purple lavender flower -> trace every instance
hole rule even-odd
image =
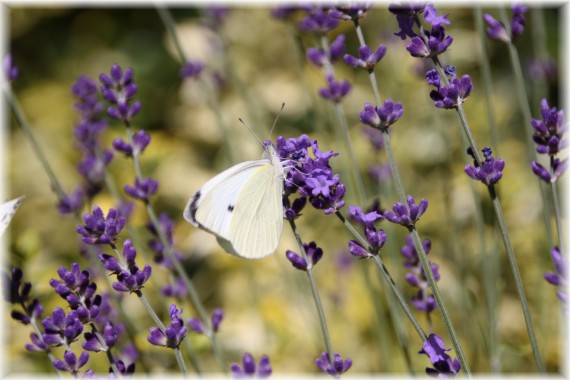
[[[278,4],[272,9],[270,13],[272,17],[278,20],[282,20],[284,21],[290,19],[294,13],[298,10],[299,10],[299,7],[292,5],[282,3],[284,4]]]
[[[32,352],[47,352],[50,350],[49,348],[40,336],[34,332],[30,334],[30,339],[32,343],[32,344],[27,343],[25,346],[26,350]]]
[[[63,345],[67,346],[76,340],[83,331],[83,325],[80,320],[77,311],[73,310],[66,316],[66,315],[62,308],[56,307],[51,316],[46,317],[42,322],[45,332],[45,333],[42,337],[44,343],[49,346],[54,347]]]
[[[370,2],[348,2],[350,3],[337,5],[334,9],[329,9],[329,16],[337,19],[357,21],[358,19],[363,18],[372,7],[373,4]]]
[[[151,138],[144,130],[138,130],[133,136],[133,141],[132,145],[122,139],[118,138],[114,139],[112,144],[115,150],[122,153],[127,157],[138,156],[143,153],[143,152],[150,142]]]
[[[148,242],[149,248],[155,253],[154,260],[157,263],[167,268],[172,268],[173,264],[171,259],[168,256],[165,251],[169,247],[165,247],[160,238],[157,228],[150,221],[146,226],[153,236]],[[158,218],[159,226],[167,241],[169,246],[173,247],[173,234],[174,224],[166,213],[161,213]],[[173,249],[173,255],[179,260],[183,259],[181,253]]]
[[[132,102],[133,99],[138,89],[137,85],[133,81],[133,71],[130,67],[124,71],[115,63],[111,68],[109,75],[102,73],[99,78],[102,85],[101,90],[105,99],[114,106],[107,108],[107,113],[111,118],[122,121],[128,125],[132,119],[141,110],[141,103],[138,101]]]
[[[473,86],[469,75],[465,75],[460,79],[455,76],[455,68],[448,66],[446,69],[446,73],[449,77],[449,85],[442,84],[440,80],[439,75],[434,68],[426,73],[426,77],[428,84],[435,86],[438,89],[430,91],[430,96],[433,101],[435,106],[439,108],[452,109],[465,102],[471,94]]]
[[[85,152],[84,158],[77,166],[78,172],[83,176],[86,181],[86,192],[89,198],[91,198],[95,195],[102,189],[104,180],[105,170],[113,158],[113,152],[106,150],[99,154],[89,152]]]
[[[413,305],[419,310],[428,313],[434,310],[438,306],[433,295],[427,293],[429,286],[425,273],[421,264],[413,242],[412,235],[406,236],[405,244],[401,249],[401,253],[404,257],[405,260],[403,266],[409,271],[406,275],[406,279],[409,284],[419,289],[418,293],[411,299]],[[435,280],[439,281],[440,277],[437,264],[428,261]],[[431,242],[429,239],[425,239],[421,244],[426,255],[431,251]]]
[[[389,97],[382,106],[376,107],[369,103],[366,103],[360,114],[360,120],[362,123],[378,129],[385,129],[393,124],[403,116],[403,107],[401,102],[394,103]]]
[[[373,71],[375,66],[384,56],[386,52],[386,46],[381,43],[373,54],[368,46],[361,46],[359,49],[359,58],[355,57],[349,54],[345,54],[343,58],[346,64],[354,68],[360,68],[365,70],[369,72]]]
[[[499,181],[502,177],[502,172],[505,166],[505,163],[503,159],[495,159],[492,155],[492,150],[487,147],[482,149],[485,160],[480,167],[475,158],[475,156],[470,146],[466,152],[474,158],[474,166],[468,164],[465,167],[465,173],[470,177],[483,183],[488,186],[493,185]]]
[[[11,310],[11,318],[25,325],[29,324],[32,319],[40,319],[43,312],[43,307],[36,298],[29,302],[29,296],[33,285],[29,282],[22,283],[23,273],[21,269],[17,268],[12,268],[10,275],[4,272],[2,282],[3,296],[6,301],[12,304],[22,306],[23,312],[16,310]]]
[[[298,26],[300,30],[307,33],[318,34],[325,34],[336,27],[340,21],[337,18],[331,17],[327,11],[319,8],[315,8],[308,13],[299,23]]]
[[[82,345],[82,348],[87,351],[96,352],[106,351],[114,346],[119,336],[119,332],[116,328],[111,322],[107,322],[104,327],[101,336],[103,338],[103,342],[100,342],[98,338],[94,333],[88,332],[84,334],[85,341]]]
[[[426,368],[426,373],[433,376],[446,377],[450,376],[455,377],[461,368],[459,360],[457,359],[452,360],[450,356],[446,352],[452,349],[444,348],[444,341],[438,336],[434,334],[430,334],[427,339],[423,344],[422,349],[418,353],[427,355],[434,368]]]
[[[558,111],[556,107],[550,108],[546,99],[542,99],[541,104],[541,112],[542,120],[534,119],[531,121],[531,125],[534,131],[533,138],[534,141],[537,145],[537,153],[542,154],[554,155],[567,146],[567,141],[562,138],[568,127],[564,123],[564,111],[562,110]]]
[[[298,254],[290,250],[287,250],[286,255],[287,258],[295,268],[302,270],[306,270],[312,268],[322,257],[323,253],[322,249],[317,246],[315,242],[311,242],[309,243],[303,243],[303,245],[308,261],[302,257]]]
[[[165,296],[169,297],[173,297],[181,300],[188,294],[188,290],[186,286],[184,281],[180,278],[176,278],[173,283],[165,285],[161,290],[161,293]]]
[[[13,64],[12,55],[13,54],[9,53],[4,57],[3,62],[3,72],[6,79],[10,82],[14,81],[19,75],[19,68]]]
[[[541,81],[555,81],[558,76],[558,69],[556,61],[550,57],[540,58],[542,57],[537,57],[533,58],[529,58],[526,63],[526,70],[528,73],[528,77],[534,81],[540,82]]]
[[[489,38],[506,43],[513,41],[523,32],[526,21],[524,14],[527,12],[528,8],[520,4],[514,3],[511,8],[513,15],[511,22],[511,35],[509,36],[503,23],[498,21],[489,14],[484,14],[484,20],[488,26],[486,31]]]
[[[354,221],[360,224],[364,227],[364,231],[369,247],[365,247],[359,242],[352,240],[348,243],[350,254],[359,258],[369,258],[378,254],[384,245],[387,239],[386,233],[382,230],[377,230],[374,224],[378,221],[385,219],[376,211],[371,211],[365,214],[360,207],[354,206],[349,206],[349,214]]]
[[[317,140],[311,141],[306,135],[302,135],[298,138],[286,139],[281,136],[277,138],[277,146],[276,150],[281,160],[286,162],[288,169],[285,184],[285,194],[287,198],[297,192],[303,197],[308,197],[311,205],[317,209],[323,210],[327,214],[333,213],[344,206],[343,198],[346,190],[344,185],[340,181],[339,175],[334,173],[329,163],[330,158],[338,155],[338,153],[320,151]],[[304,201],[300,201],[297,205],[299,212],[302,207]],[[289,215],[294,217],[295,210],[288,210]],[[312,149],[310,154],[308,148]]]
[[[149,329],[150,334],[147,339],[150,343],[154,345],[172,348],[178,348],[180,344],[186,335],[187,330],[184,326],[183,319],[179,317],[183,310],[178,310],[175,304],[172,304],[169,309],[169,313],[171,320],[170,326],[166,327],[164,332],[155,327]]]
[[[284,212],[286,220],[294,220],[300,216],[301,214],[302,209],[303,209],[307,202],[307,197],[301,197],[295,199],[290,206],[286,207]]]
[[[366,228],[373,227],[376,222],[384,219],[382,215],[375,211],[370,212],[365,214],[360,207],[356,206],[349,206],[349,214],[354,221],[362,225]]]
[[[557,296],[564,304],[568,304],[568,294],[566,290],[568,282],[567,281],[567,267],[566,260],[560,251],[558,247],[553,247],[550,252],[552,261],[553,261],[556,273],[550,272],[545,273],[544,277],[546,281],[555,286],[563,288],[557,292]]]
[[[112,209],[109,210],[107,217],[105,217],[101,209],[96,205],[93,206],[93,215],[87,214],[83,214],[85,225],[78,226],[76,230],[81,236],[82,241],[87,244],[112,244],[116,242],[117,236],[123,228],[125,224],[125,219],[121,216],[119,216],[116,210]]]
[[[424,9],[424,20],[434,26],[444,25],[443,24],[449,25],[451,22],[447,19],[448,15],[443,16],[439,16],[432,3],[427,3]]]
[[[143,201],[148,202],[151,196],[155,194],[158,189],[159,185],[157,181],[149,177],[148,177],[139,181],[139,179],[135,178],[134,186],[129,185],[125,185],[124,188],[125,193],[132,197]]]
[[[224,316],[222,308],[217,308],[212,312],[211,319],[211,323],[212,333],[208,332],[204,326],[201,320],[197,318],[189,318],[187,321],[190,329],[200,334],[203,334],[211,336],[219,330],[219,327]]]
[[[66,372],[70,372],[72,375],[76,376],[80,368],[86,364],[89,359],[89,354],[86,352],[82,352],[78,359],[72,351],[66,350],[64,354],[64,361],[57,359],[52,362],[53,366],[60,371]]]
[[[320,358],[316,359],[316,366],[322,371],[334,377],[338,377],[342,374],[348,371],[352,365],[352,359],[348,358],[343,360],[339,353],[335,353],[332,364],[327,353],[323,352]]]
[[[328,53],[322,49],[318,48],[307,48],[307,57],[315,66],[320,67],[324,66],[326,62],[331,63],[339,59],[342,55],[344,51],[345,46],[344,44],[345,40],[345,36],[341,33],[330,45]]]
[[[187,61],[182,68],[180,72],[181,77],[184,78],[192,78],[196,79],[203,70],[204,69],[204,65],[202,62],[198,61]]]
[[[328,83],[327,87],[320,88],[319,92],[320,96],[325,99],[330,100],[336,103],[341,102],[344,97],[348,94],[352,87],[350,83],[346,80],[342,81],[336,81],[333,75],[327,74],[326,78]]]
[[[528,11],[527,7],[519,3],[513,3],[511,9],[513,13],[513,17],[511,21],[511,34],[513,40],[521,34],[524,30],[526,20],[524,14]]]
[[[433,27],[431,31],[424,31],[425,37],[423,38],[416,36],[412,37],[410,43],[405,47],[413,57],[424,58],[433,58],[445,52],[449,47],[453,41],[453,37],[451,35],[447,36],[445,34],[445,30],[442,26],[438,25]]]
[[[393,207],[393,212],[386,210],[384,213],[384,217],[392,223],[399,224],[406,227],[410,230],[414,228],[416,223],[425,212],[428,206],[428,202],[425,198],[421,200],[419,204],[416,204],[414,199],[411,195],[407,195],[407,206],[399,202],[395,203]]]
[[[263,355],[260,360],[257,366],[253,357],[250,353],[244,353],[242,360],[243,365],[241,366],[235,362],[231,366],[232,377],[240,379],[243,378],[266,378],[270,376],[272,372],[272,370],[269,358],[267,355]]]
[[[81,188],[76,188],[70,194],[65,196],[59,200],[57,207],[58,211],[62,214],[69,214],[78,212],[81,208],[83,204],[85,197],[85,191]]]
[[[117,281],[112,284],[113,289],[120,292],[137,292],[141,290],[150,277],[153,269],[148,265],[145,265],[141,271],[135,262],[136,250],[128,238],[123,245],[123,253],[127,266],[126,268],[119,264],[117,260],[110,255],[102,254],[100,258],[106,269],[117,275]]]

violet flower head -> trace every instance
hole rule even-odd
[[[430,23],[432,26],[449,25],[451,22],[447,19],[448,15],[441,16],[437,14],[437,12],[433,4],[431,3],[427,3],[424,9],[424,19],[425,21]]]
[[[448,348],[445,348],[443,339],[434,334],[430,334],[427,339],[423,344],[422,349],[417,353],[427,355],[434,368],[426,368],[426,373],[433,376],[446,377],[450,376],[455,377],[462,367],[458,359],[453,359],[446,353],[452,349]]]
[[[149,177],[148,177],[139,181],[139,179],[135,178],[134,186],[129,185],[125,185],[124,188],[125,193],[132,197],[143,201],[148,202],[151,196],[152,196],[157,192],[159,184],[157,181]]]
[[[114,257],[104,254],[100,255],[100,258],[106,269],[117,275],[117,281],[112,284],[113,289],[120,292],[137,292],[141,290],[152,274],[152,269],[149,265],[145,265],[141,271],[135,262],[136,254],[136,249],[128,238],[123,245],[123,255],[125,259],[127,267],[122,266]]]
[[[388,210],[384,211],[384,217],[389,221],[393,223],[402,225],[410,230],[414,228],[415,224],[428,208],[428,201],[424,198],[417,205],[412,195],[407,195],[407,205],[405,205],[400,202],[395,203],[393,207],[393,212]]]
[[[204,65],[202,62],[198,61],[187,61],[181,69],[180,72],[180,76],[183,78],[192,78],[196,79],[204,69]]]
[[[117,236],[121,231],[125,225],[125,221],[124,217],[120,216],[116,210],[110,209],[106,217],[104,215],[101,209],[96,205],[94,205],[92,214],[83,214],[83,217],[85,224],[78,226],[76,230],[81,236],[82,241],[87,244],[113,244],[117,241]]]
[[[188,294],[188,290],[186,286],[184,281],[180,278],[176,278],[173,283],[170,283],[161,288],[161,292],[164,296],[169,297],[173,297],[182,300]]]
[[[453,42],[453,37],[445,34],[445,29],[440,25],[435,25],[431,31],[424,31],[425,36],[423,39],[418,36],[414,36],[406,47],[408,51],[413,57],[424,58],[433,58],[445,52]]]
[[[488,186],[496,184],[502,177],[502,172],[505,166],[504,160],[500,158],[496,159],[493,157],[491,148],[486,147],[482,149],[485,160],[480,167],[475,158],[475,156],[470,146],[466,152],[474,158],[474,166],[470,165],[466,165],[464,171],[470,177],[483,183]]]
[[[363,226],[366,239],[369,245],[368,247],[364,247],[361,243],[355,240],[350,240],[348,244],[349,252],[354,256],[362,259],[366,258],[370,258],[379,253],[387,240],[387,236],[383,230],[376,230],[375,223],[384,219],[381,214],[376,211],[371,211],[365,214],[359,206],[349,206],[349,214],[351,219]]]
[[[119,65],[115,64],[111,67],[109,75],[103,72],[99,77],[101,84],[102,82],[101,90],[105,99],[112,104],[107,110],[107,114],[113,119],[120,120],[129,125],[131,120],[141,110],[141,102],[133,100],[138,88],[133,79],[134,72],[130,67],[123,71]]]
[[[64,360],[55,359],[52,363],[55,368],[60,371],[66,372],[70,372],[74,376],[78,374],[79,369],[87,363],[89,359],[89,354],[86,352],[82,352],[78,358],[72,351],[66,350],[64,354]]]
[[[135,364],[136,363],[132,362],[127,366],[123,361],[123,360],[118,359],[116,363],[116,366],[121,377],[130,377],[135,371]],[[111,367],[109,370],[109,378],[115,378],[115,375]]]
[[[359,56],[358,58],[348,54],[345,54],[343,58],[346,64],[354,68],[360,68],[365,70],[369,72],[372,72],[375,66],[384,56],[386,52],[386,46],[381,43],[373,54],[371,50],[368,46],[361,46],[359,49]]]
[[[270,376],[272,372],[272,370],[269,358],[267,355],[263,355],[259,361],[259,362],[256,366],[255,360],[250,353],[244,353],[242,360],[242,365],[236,364],[238,363],[233,363],[230,368],[232,373],[232,376],[237,379],[250,378],[266,378]]]
[[[534,131],[533,135],[533,139],[537,146],[537,152],[540,154],[554,155],[567,146],[567,141],[563,137],[568,127],[564,123],[564,111],[560,110],[558,111],[556,107],[549,107],[547,100],[545,98],[541,100],[541,113],[542,119],[532,119],[531,124]]]
[[[80,210],[84,202],[85,196],[85,191],[81,188],[76,188],[69,194],[59,199],[57,207],[59,213],[64,215],[67,214],[71,214],[76,212]]]
[[[178,348],[180,344],[186,335],[187,330],[184,326],[183,319],[179,317],[183,310],[178,310],[175,304],[172,304],[169,309],[169,313],[171,320],[171,324],[167,327],[163,333],[159,328],[153,327],[149,329],[150,335],[146,338],[151,344],[171,348]]]
[[[29,300],[29,296],[33,285],[29,282],[22,283],[23,273],[21,269],[17,268],[12,268],[11,273],[3,273],[2,284],[3,296],[6,301],[14,305],[20,305],[24,307],[23,312],[16,310],[11,310],[11,318],[25,325],[29,324],[32,319],[40,319],[44,309],[37,299]],[[45,346],[40,338],[36,337],[40,345],[36,345],[40,351],[44,350]]]
[[[64,310],[58,307],[56,307],[51,315],[43,319],[42,323],[45,332],[42,337],[43,342],[50,347],[55,347],[64,345],[68,346],[78,338],[83,331],[83,325],[80,320],[77,311],[73,310],[66,315]]]
[[[300,255],[290,250],[286,250],[286,256],[287,258],[295,268],[305,271],[312,268],[322,257],[323,253],[322,249],[317,246],[315,242],[307,243],[303,243],[303,245],[306,255],[307,260]]]
[[[329,16],[337,19],[349,21],[348,20],[356,21],[361,18],[363,18],[372,7],[373,3],[369,2],[350,2],[346,4],[340,4],[329,10]]]
[[[523,33],[526,20],[524,15],[528,11],[527,7],[519,3],[513,3],[511,9],[513,13],[513,17],[511,21],[511,35],[513,40]]]
[[[304,32],[309,33],[323,35],[333,29],[338,25],[339,21],[337,18],[330,16],[326,10],[318,8],[315,8],[309,12],[298,24],[299,29]]]
[[[403,265],[409,272],[407,273],[405,278],[410,285],[419,289],[418,293],[412,297],[411,301],[416,309],[428,313],[434,310],[437,306],[434,296],[428,293],[429,285],[428,281],[420,261],[413,242],[412,235],[406,236],[405,244],[401,249],[401,253],[404,257],[404,261]],[[435,281],[439,281],[440,277],[437,264],[428,261]],[[422,243],[422,247],[426,255],[431,251],[431,242],[429,239],[425,239]]]
[[[333,75],[327,74],[326,78],[328,83],[328,86],[319,89],[319,93],[322,98],[332,101],[336,103],[340,103],[345,96],[349,93],[352,87],[350,83],[346,79],[341,82],[336,80]]]
[[[327,62],[331,63],[338,60],[344,52],[345,46],[345,36],[341,33],[330,45],[329,49],[328,54],[323,49],[317,48],[307,48],[307,57],[315,66],[319,67],[323,67]]]
[[[138,156],[143,153],[146,148],[150,142],[151,138],[149,134],[143,130],[138,130],[133,136],[133,141],[132,145],[120,138],[114,139],[112,144],[115,150],[121,153],[125,154],[126,157],[131,157],[134,155]]]
[[[394,34],[398,36],[404,41],[407,37],[411,38],[417,35],[413,30],[414,23],[419,22],[419,15],[423,13],[427,2],[415,2],[411,3],[405,3],[399,4],[393,3],[389,5],[389,11],[395,15],[400,29],[400,30]]]
[[[556,273],[550,272],[545,273],[544,277],[547,282],[555,286],[563,288],[557,292],[557,296],[564,304],[568,304],[568,294],[566,290],[568,285],[567,276],[567,263],[565,258],[560,251],[558,247],[553,247],[550,252]]]
[[[106,351],[114,346],[117,340],[119,335],[119,331],[111,322],[107,322],[104,326],[102,332],[101,330],[100,335],[103,339],[102,343],[99,339],[94,333],[88,332],[84,334],[85,341],[82,345],[82,348],[87,351],[96,352]]]
[[[215,308],[210,318],[211,326],[211,332],[207,331],[204,325],[200,319],[196,318],[190,318],[186,320],[190,329],[200,334],[211,336],[218,331],[224,316],[222,308]]]
[[[339,353],[335,353],[332,362],[331,361],[327,353],[323,352],[320,357],[316,359],[316,366],[322,371],[334,377],[338,377],[349,370],[352,365],[352,359],[348,358],[343,360]]]
[[[435,69],[429,70],[426,74],[426,79],[429,84],[437,88],[430,92],[430,96],[437,108],[454,109],[465,102],[471,94],[473,87],[472,82],[469,75],[465,75],[460,79],[455,76],[455,68],[448,66],[446,69],[446,73],[449,78],[449,85],[443,84],[439,75]]]
[[[401,102],[394,103],[389,97],[380,107],[376,107],[369,103],[366,103],[360,114],[360,120],[362,123],[381,130],[386,129],[400,119],[403,115],[403,107]]]
[[[13,64],[12,54],[10,53],[9,53],[4,57],[3,62],[3,73],[6,79],[10,82],[14,81],[19,75],[19,68]]]
[[[491,39],[499,41],[506,43],[510,43],[511,39],[506,30],[504,24],[500,22],[493,17],[489,14],[484,14],[483,18],[488,27],[486,30],[487,36]]]

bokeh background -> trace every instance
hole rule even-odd
[[[93,4],[78,6],[7,5],[9,49],[21,73],[12,88],[60,181],[68,192],[81,180],[75,168],[80,157],[73,140],[73,126],[78,120],[70,87],[81,74],[96,78],[115,64],[133,68],[142,110],[133,122],[135,130],[145,128],[153,140],[141,158],[144,174],[160,181],[159,192],[152,202],[159,212],[166,212],[175,222],[175,247],[184,255],[184,263],[209,311],[222,306],[226,315],[217,337],[228,363],[239,361],[246,350],[256,358],[269,354],[275,374],[316,373],[314,361],[324,349],[306,276],[286,261],[285,250],[297,248],[291,231],[285,226],[280,247],[273,256],[252,262],[224,254],[212,237],[184,222],[181,213],[189,197],[209,178],[236,162],[260,157],[262,151],[257,140],[237,120],[242,117],[261,139],[266,138],[283,101],[286,105],[272,136],[296,137],[303,133],[319,140],[321,149],[341,153],[331,163],[348,185],[347,204],[356,204],[356,194],[351,189],[345,147],[338,135],[332,105],[318,97],[318,88],[325,83],[323,72],[306,61],[305,49],[319,43],[314,37],[297,31],[293,24],[271,18],[271,5],[230,6],[220,19],[218,10],[175,4],[171,9],[183,48],[189,58],[205,61],[208,84],[180,77],[180,60],[155,8],[149,5],[110,8]],[[463,172],[466,158],[455,112],[433,108],[421,60],[410,57],[398,36],[396,18],[387,11],[388,4],[378,3],[361,23],[367,41],[374,50],[379,43],[387,45],[387,54],[375,69],[382,96],[403,102],[404,116],[390,132],[406,190],[416,198],[427,198],[430,206],[418,225],[422,238],[432,239],[430,259],[440,265],[440,287],[472,369],[476,373],[490,373],[494,359],[505,373],[535,372],[531,349],[503,246],[494,227],[493,214],[483,185],[473,184],[484,202],[474,205],[468,177]],[[475,10],[469,6],[437,6],[453,22],[445,30],[455,38],[450,50],[441,57],[442,63],[456,65],[458,75],[470,74],[475,88],[464,108],[479,147],[489,146],[508,163],[498,188],[528,296],[539,343],[548,371],[559,372],[563,358],[561,326],[562,310],[553,287],[543,280],[544,273],[552,270],[537,182],[529,167],[523,119],[517,102],[507,48],[499,42],[486,40],[484,48],[475,25]],[[372,262],[355,260],[346,252],[350,235],[334,217],[308,207],[298,223],[304,241],[316,241],[326,253],[314,270],[336,351],[355,361],[350,374],[391,373],[406,374],[406,366],[392,325],[386,291]],[[75,218],[59,216],[49,181],[15,119],[8,114],[5,119],[8,198],[26,196],[7,233],[4,267],[20,266],[48,312],[64,303],[48,286],[59,265],[89,264],[80,253]],[[539,117],[540,98],[546,97],[551,106],[560,104],[561,13],[555,3],[546,8],[529,7],[526,29],[516,44],[521,60],[534,119]],[[385,208],[397,201],[390,182],[373,180],[367,173],[372,165],[386,164],[385,154],[374,150],[357,117],[365,102],[374,102],[366,73],[335,63],[336,77],[350,80],[354,87],[343,103],[358,164],[366,182],[370,204],[377,195]],[[24,350],[31,330],[9,319],[9,307],[4,313],[4,366],[10,373],[33,372],[53,373],[47,356]],[[171,352],[145,342],[151,322],[136,297],[125,295],[122,302],[140,328],[135,338],[147,368],[156,373],[178,370]],[[144,290],[164,319],[171,300],[160,295],[160,288],[169,282],[169,273],[154,264],[146,246],[148,217],[139,203],[130,222],[137,234],[140,263],[153,264],[153,277]],[[416,293],[405,281],[400,252],[406,230],[382,223],[389,237],[383,253],[386,265],[407,297]],[[489,321],[483,278],[484,260],[491,260],[500,277],[495,285],[498,346],[492,359],[489,354]],[[480,64],[482,48],[488,51],[493,79],[490,103],[494,106],[499,146],[492,145]],[[417,355],[422,343],[402,315],[399,322],[408,341],[414,369],[421,374],[429,363],[426,357]],[[220,372],[206,337],[188,334],[206,371]],[[134,179],[131,162],[116,154],[109,170],[120,188]],[[346,52],[356,56],[358,44],[351,22],[341,22],[329,38],[346,33]],[[474,221],[474,207],[483,207],[488,258],[482,251]],[[208,102],[212,96],[227,128],[232,150],[224,145],[216,116]],[[103,135],[107,147],[115,137],[125,137],[125,129],[114,121]],[[541,74],[528,65],[535,59],[552,61],[555,70]],[[103,354],[91,354],[90,368],[105,374],[107,365]],[[97,196],[96,203],[105,211],[117,203],[107,191]],[[452,347],[438,313],[433,313],[433,329]],[[190,303],[184,302],[184,317],[197,316]],[[498,9],[486,7],[485,11],[498,16]],[[102,280],[99,290],[108,288]]]

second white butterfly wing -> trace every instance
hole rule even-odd
[[[233,217],[231,221],[229,240],[238,255],[247,258],[261,258],[274,252],[279,242],[282,230],[283,220],[282,194],[283,190],[283,179],[278,168],[269,162],[267,164],[257,167],[244,184],[233,208]]]

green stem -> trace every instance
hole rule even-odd
[[[556,224],[558,240],[558,244],[561,252],[566,253],[563,234],[562,225],[562,219],[560,203],[558,195],[557,186],[557,182],[551,182],[551,188],[552,196],[554,207]]]
[[[535,362],[538,369],[541,374],[545,374],[545,368],[541,356],[536,338],[524,287],[522,279],[519,270],[515,254],[511,244],[509,235],[500,202],[496,194],[494,186],[490,185],[488,189],[499,226],[500,231],[507,253],[507,255],[513,276],[515,281],[515,285],[519,298],[525,321],[532,349]]]
[[[175,356],[175,357],[179,367],[181,370],[184,378],[189,378],[189,374],[186,365],[179,348],[175,348],[173,349]]]

